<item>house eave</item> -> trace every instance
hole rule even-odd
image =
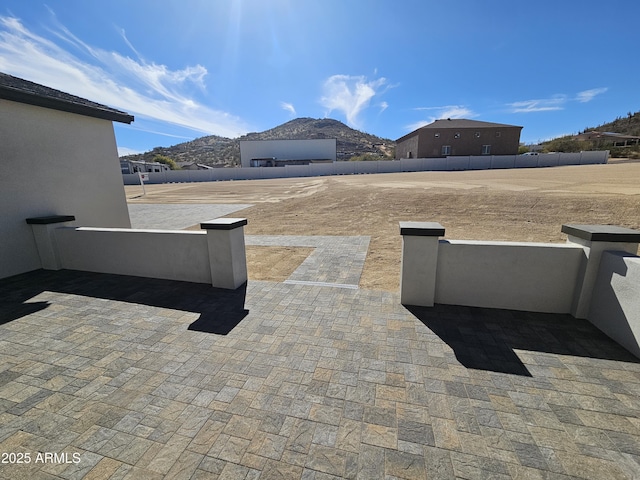
[[[104,109],[94,106],[83,105],[67,101],[23,91],[4,86],[0,87],[0,99],[12,101],[50,109],[62,111],[116,122],[129,124],[134,121],[134,117],[126,113],[106,108]]]

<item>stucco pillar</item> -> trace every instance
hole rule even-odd
[[[437,222],[400,222],[400,231],[402,238],[401,279],[400,283],[401,303],[405,305],[434,306],[439,237],[444,236],[445,228]]]
[[[62,269],[62,265],[58,251],[55,235],[54,231],[64,223],[75,221],[75,217],[68,215],[56,215],[58,216],[36,217],[26,219],[27,224],[31,225],[39,255],[42,268],[46,270],[58,270]]]
[[[212,281],[212,287],[231,289],[235,289],[247,282],[247,272],[244,233],[243,226],[247,224],[247,220],[242,218],[219,218],[200,224],[201,228],[207,231],[207,239]]]
[[[582,246],[585,254],[578,276],[572,306],[571,313],[575,318],[587,319],[594,287],[600,263],[602,252],[607,251],[621,251],[636,254],[640,243],[640,231],[617,226],[603,225],[562,225],[562,232],[568,235],[568,242],[577,244]]]

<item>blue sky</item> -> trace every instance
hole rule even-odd
[[[521,140],[528,143],[572,133],[640,110],[640,64],[635,57],[640,41],[640,3],[633,0],[587,1],[567,0],[227,0],[47,0],[4,0],[0,5],[0,71],[24,78],[126,111],[137,118],[132,125],[115,125],[120,153],[140,152],[212,134],[233,138],[249,132],[263,131],[298,117],[335,118],[357,129],[394,140],[438,118],[465,118],[524,126]]]

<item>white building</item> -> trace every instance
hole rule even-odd
[[[6,277],[41,268],[41,263],[31,227],[26,222],[26,218],[72,214],[81,226],[119,227],[130,228],[130,223],[112,121],[131,123],[134,117],[123,112],[28,81],[0,73],[0,219],[0,278]]]
[[[254,141],[246,140],[240,141],[241,164],[242,168],[257,166],[271,167],[289,165],[303,165],[311,163],[330,162],[336,162],[336,139],[309,139],[307,140],[262,140]]]
[[[122,174],[143,173],[157,173],[171,170],[170,167],[166,164],[158,162],[151,162],[128,160],[120,160],[121,170]]]

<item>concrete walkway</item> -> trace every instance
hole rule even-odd
[[[568,316],[443,306],[410,310],[400,305],[398,295],[387,292],[251,281],[245,290],[222,291],[203,285],[90,273],[38,271],[0,281],[0,452],[29,454],[30,463],[17,464],[13,455],[0,464],[1,479],[316,479],[577,479],[633,479],[640,475],[640,363],[588,323]]]

